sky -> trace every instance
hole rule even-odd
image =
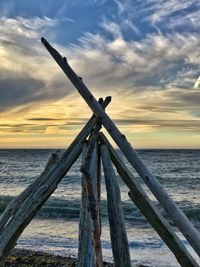
[[[112,96],[112,101],[107,109],[107,113],[113,119],[120,130],[135,148],[200,148],[200,87],[195,84],[200,74],[200,0],[152,0],[136,1],[101,0],[97,1],[41,0],[30,1],[24,0],[0,0],[0,148],[66,148],[82,128],[92,114],[87,105],[41,43],[40,38],[45,37],[68,61],[77,74],[82,77],[85,83],[97,99],[101,97]]]

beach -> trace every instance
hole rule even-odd
[[[6,262],[5,267],[23,267],[30,266],[34,267],[45,266],[50,266],[69,267],[76,266],[76,258],[70,255],[66,257],[47,253],[39,251],[28,250],[22,249],[14,249],[10,255],[9,256]],[[114,264],[104,262],[104,266],[107,267],[112,267],[113,265]]]
[[[67,257],[56,255],[51,254],[39,251],[28,250],[24,249],[14,249],[10,255],[9,256],[5,264],[5,267],[29,267],[27,266],[38,267],[47,266],[49,267],[54,266],[65,267],[71,267],[76,266],[77,260],[73,257],[69,255],[68,257]],[[111,263],[104,262],[104,267],[112,267],[115,266]],[[138,265],[138,267],[149,267],[146,265]]]
[[[13,264],[8,266],[35,266],[33,265],[22,265],[25,259],[25,264],[36,258],[44,264],[51,264],[52,265],[34,265],[37,266],[62,266],[61,263],[54,264],[50,261],[58,261],[71,264],[71,267],[77,257],[78,249],[79,221],[81,190],[81,178],[80,169],[81,163],[79,159],[73,166],[61,182],[56,190],[50,198],[18,239],[16,247],[18,253],[12,256],[9,260]],[[200,150],[138,150],[139,154],[168,192],[196,227],[200,230],[199,185],[200,177],[199,173],[200,159]],[[119,178],[121,193],[122,205],[126,227],[132,264],[139,266],[172,267],[177,267],[180,265],[168,248],[138,209],[129,198],[127,188]],[[0,200],[0,213],[4,210],[10,201],[26,188],[29,184],[33,182],[43,169],[49,156],[54,151],[50,150],[0,150],[0,181],[1,185]],[[101,207],[102,229],[101,241],[102,241],[103,260],[106,262],[113,262],[107,211],[106,193],[104,179],[102,174],[102,192]],[[169,220],[182,241],[197,261],[199,263],[199,257],[190,248],[186,240],[178,232],[176,226]],[[155,200],[141,180],[139,180],[154,203],[160,209]],[[132,169],[128,162],[123,158],[128,167],[132,170],[135,176],[139,179],[137,175]],[[34,251],[29,253],[30,257],[26,258],[27,251]],[[161,210],[165,218],[168,218],[165,212]],[[27,249],[22,254],[23,249]]]
[[[43,252],[29,250],[21,249],[14,249],[8,257],[6,263],[5,262],[5,267],[13,267],[18,266],[22,267],[31,266],[51,266],[70,267],[75,266],[76,262],[76,259],[72,257],[57,256]]]

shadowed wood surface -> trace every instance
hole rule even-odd
[[[83,174],[82,177],[82,197],[80,213],[79,224],[79,245],[78,254],[77,267],[93,267],[94,265],[94,250],[92,236],[92,227],[89,209],[88,208],[89,203],[88,202],[87,183],[86,178]],[[83,144],[82,155],[82,164],[84,164],[87,151],[87,144]]]
[[[103,265],[103,261],[101,243],[101,238],[100,240],[101,233],[99,220],[99,216],[98,201],[99,190],[97,186],[98,184],[97,180],[99,172],[98,167],[99,167],[98,160],[99,162],[97,135],[94,131],[90,139],[87,152],[84,164],[81,169],[82,172],[85,177],[87,185],[88,200],[89,206],[88,206],[90,213],[91,218],[93,225],[93,240],[96,259],[95,257],[95,266],[98,267],[102,267]]]
[[[128,267],[132,267],[131,262],[128,241],[126,231],[121,203],[120,189],[111,161],[107,147],[103,144],[101,147],[101,153],[103,166],[106,185],[107,193],[107,199],[108,215],[110,227],[110,231],[114,261],[116,267],[122,267],[120,266]]]

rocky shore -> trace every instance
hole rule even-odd
[[[14,249],[8,257],[6,263],[5,262],[5,267],[55,267],[53,266],[62,267],[75,267],[76,265],[76,259],[75,257],[70,255],[67,257],[55,255],[39,251],[35,251],[23,249]],[[104,267],[114,267],[114,264],[104,262]],[[149,267],[145,265],[144,265],[140,265],[136,267]]]
[[[72,256],[65,257],[61,256],[54,255],[43,252],[27,250],[18,249],[14,249],[10,255],[9,255],[5,264],[5,267],[44,267],[51,267],[55,266],[60,267],[71,267],[76,266],[76,258]],[[113,265],[114,264],[108,263],[104,263],[104,267],[112,267]]]

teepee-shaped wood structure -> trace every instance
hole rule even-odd
[[[159,183],[126,139],[126,137],[121,133],[105,111],[106,106],[110,103],[111,99],[110,97],[97,101],[86,86],[83,81],[71,68],[66,59],[61,56],[43,37],[42,42],[58,64],[77,89],[83,98],[94,113],[85,126],[68,148],[62,153],[58,151],[52,154],[42,174],[15,199],[11,202],[0,217],[0,267],[4,265],[6,258],[11,250],[15,245],[20,235],[41,207],[54,191],[59,183],[82,152],[82,197],[79,228],[79,246],[77,267],[103,267],[101,243],[100,199],[101,193],[100,160],[102,158],[104,172],[107,192],[108,214],[112,247],[114,262],[116,267],[131,267],[131,262],[126,232],[120,200],[120,190],[112,163],[115,165],[117,171],[129,189],[129,196],[144,215],[173,253],[182,267],[197,267],[198,265],[184,246],[170,225],[163,217],[160,212],[151,201],[142,187],[120,159],[118,155],[111,145],[106,137],[100,130],[102,124],[121,150],[127,159],[144,181],[157,199],[174,221],[179,229],[199,256],[200,256],[200,234]]]

